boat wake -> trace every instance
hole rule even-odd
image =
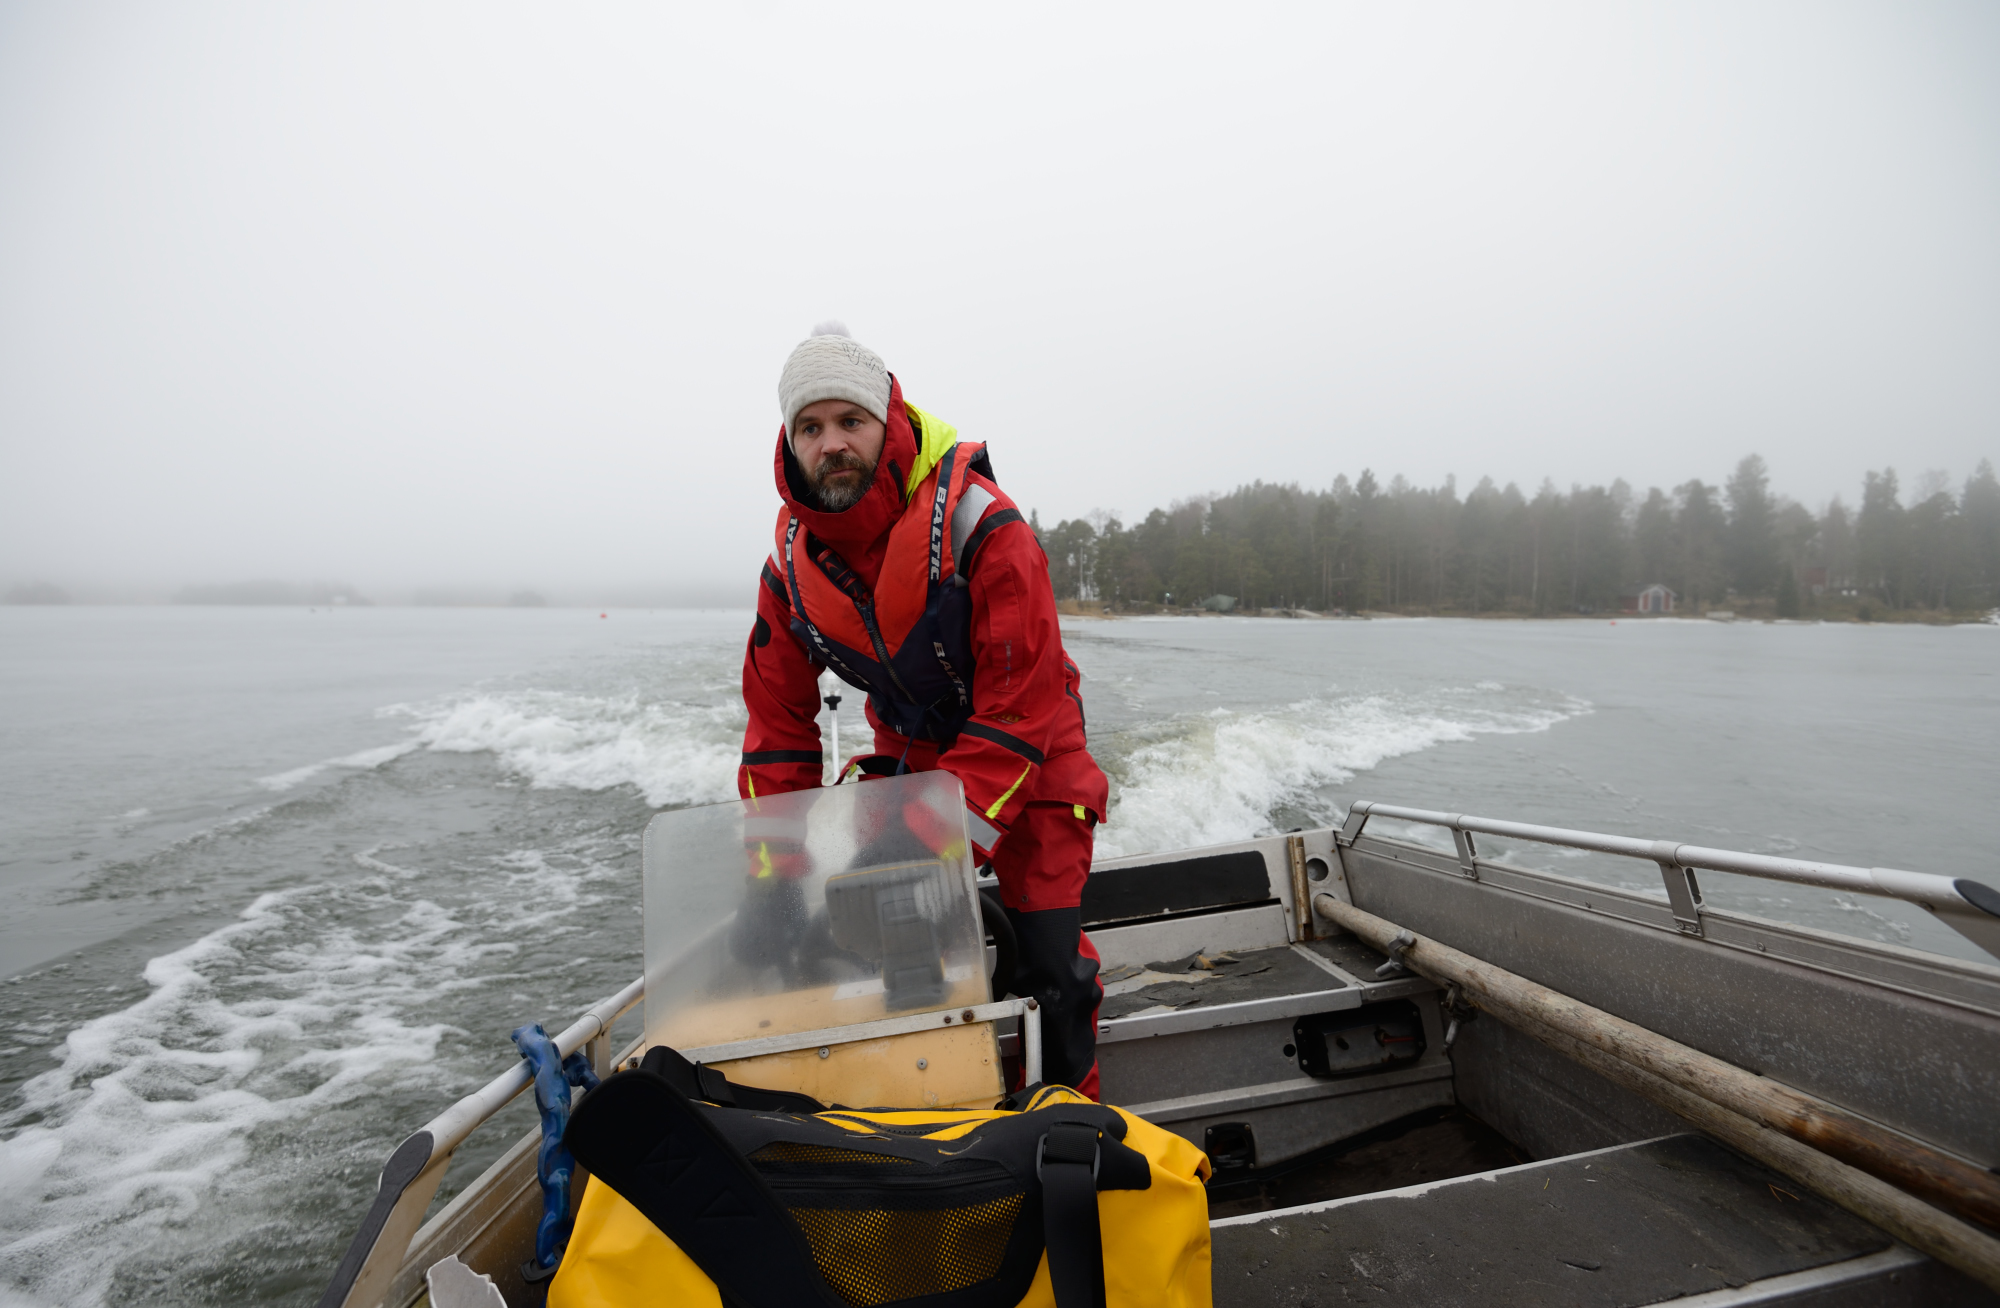
[[[259,778],[257,784],[267,790],[283,793],[332,770],[368,770],[380,767],[420,747],[420,741],[408,741],[363,751]]]
[[[1282,814],[1321,823],[1334,820],[1335,806],[1320,792],[1394,758],[1487,734],[1539,732],[1592,709],[1585,700],[1538,689],[1483,682],[1427,692],[1313,696],[1274,710],[1243,712],[1220,709],[1146,725],[1094,744],[1094,753],[1113,778],[1111,809],[1097,839],[1100,858],[1241,840],[1271,833]],[[739,700],[700,704],[534,691],[460,696],[442,703],[384,710],[419,722],[414,746],[444,752],[491,752],[503,770],[537,787],[600,790],[630,784],[655,808],[722,801],[733,797],[745,715]],[[854,714],[845,724],[844,744],[866,741],[865,726]]]
[[[1337,819],[1335,804],[1322,792],[1390,759],[1487,734],[1535,733],[1592,710],[1586,700],[1484,681],[1473,687],[1445,689],[1427,694],[1316,695],[1275,710],[1245,712],[1217,709],[1137,733],[1131,744],[1097,753],[1114,780],[1110,811],[1097,836],[1098,857],[1106,858],[1249,839],[1278,831],[1281,813],[1293,815],[1289,825],[1328,825]]]
[[[733,799],[746,715],[739,698],[710,703],[646,700],[636,695],[600,696],[540,690],[459,695],[436,704],[394,706],[383,713],[417,720],[416,743],[433,751],[460,753],[491,752],[503,770],[537,787],[598,791],[622,785],[635,786],[655,808]]]
[[[474,943],[457,920],[427,901],[402,905],[380,888],[314,886],[260,896],[234,923],[146,965],[147,998],[86,1023],[68,1033],[60,1066],[28,1081],[7,1125],[23,1124],[0,1148],[0,1254],[19,1290],[49,1302],[84,1304],[103,1302],[122,1261],[112,1253],[160,1241],[206,1243],[224,1233],[199,1229],[218,1187],[255,1189],[273,1182],[268,1169],[245,1169],[257,1132],[275,1124],[305,1122],[393,1084],[445,1089],[434,1058],[447,1025],[409,1017],[498,947]],[[346,923],[386,909],[393,916],[371,931]],[[240,1215],[253,1207],[240,1195],[226,1206]]]
[[[0,1306],[91,1305],[149,1297],[169,1275],[181,1288],[165,1297],[233,1302],[287,1297],[270,1279],[289,1259],[316,1285],[373,1184],[389,1138],[504,1067],[504,1012],[536,1015],[552,1000],[543,951],[604,902],[624,870],[574,853],[515,850],[462,867],[403,869],[373,850],[355,854],[356,879],[262,894],[227,925],[145,965],[143,1000],[75,1026],[55,1052],[60,1064],[24,1083],[0,1124]]]

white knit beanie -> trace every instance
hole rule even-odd
[[[798,413],[806,406],[827,399],[843,399],[860,406],[880,421],[886,422],[891,389],[889,373],[880,357],[851,338],[845,326],[836,320],[816,325],[811,336],[794,349],[784,367],[777,389],[787,435],[794,431]]]

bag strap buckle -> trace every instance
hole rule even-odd
[[[1089,1164],[1093,1181],[1098,1177],[1102,1159],[1101,1133],[1098,1127],[1085,1123],[1064,1122],[1053,1125],[1037,1144],[1036,1175],[1039,1181],[1043,1176],[1045,1161],[1067,1164]]]

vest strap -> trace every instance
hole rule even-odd
[[[788,516],[785,544],[784,566],[794,616],[806,629],[824,664],[835,668],[852,684],[861,687],[868,683],[846,666],[833,651],[808,614],[798,582],[795,555],[795,541],[801,525],[797,517]]]
[[[929,535],[929,564],[928,577],[933,591],[940,581],[946,516],[946,512],[958,447],[954,444],[945,450],[938,463]]]
[[[958,448],[956,443],[944,452],[939,461],[930,530],[929,582],[926,621],[934,633],[944,590],[940,584],[946,513]],[[933,640],[933,655],[954,687],[959,709],[970,711],[969,690],[964,680],[953,666],[942,642]],[[952,519],[955,534],[957,516],[954,512]]]

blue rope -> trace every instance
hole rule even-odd
[[[600,1082],[581,1051],[563,1059],[540,1023],[517,1027],[510,1036],[530,1067],[543,1136],[537,1158],[537,1177],[543,1192],[544,1212],[537,1230],[534,1263],[543,1270],[551,1269],[557,1264],[571,1231],[570,1183],[575,1161],[562,1143],[571,1108],[571,1086],[592,1090]]]

